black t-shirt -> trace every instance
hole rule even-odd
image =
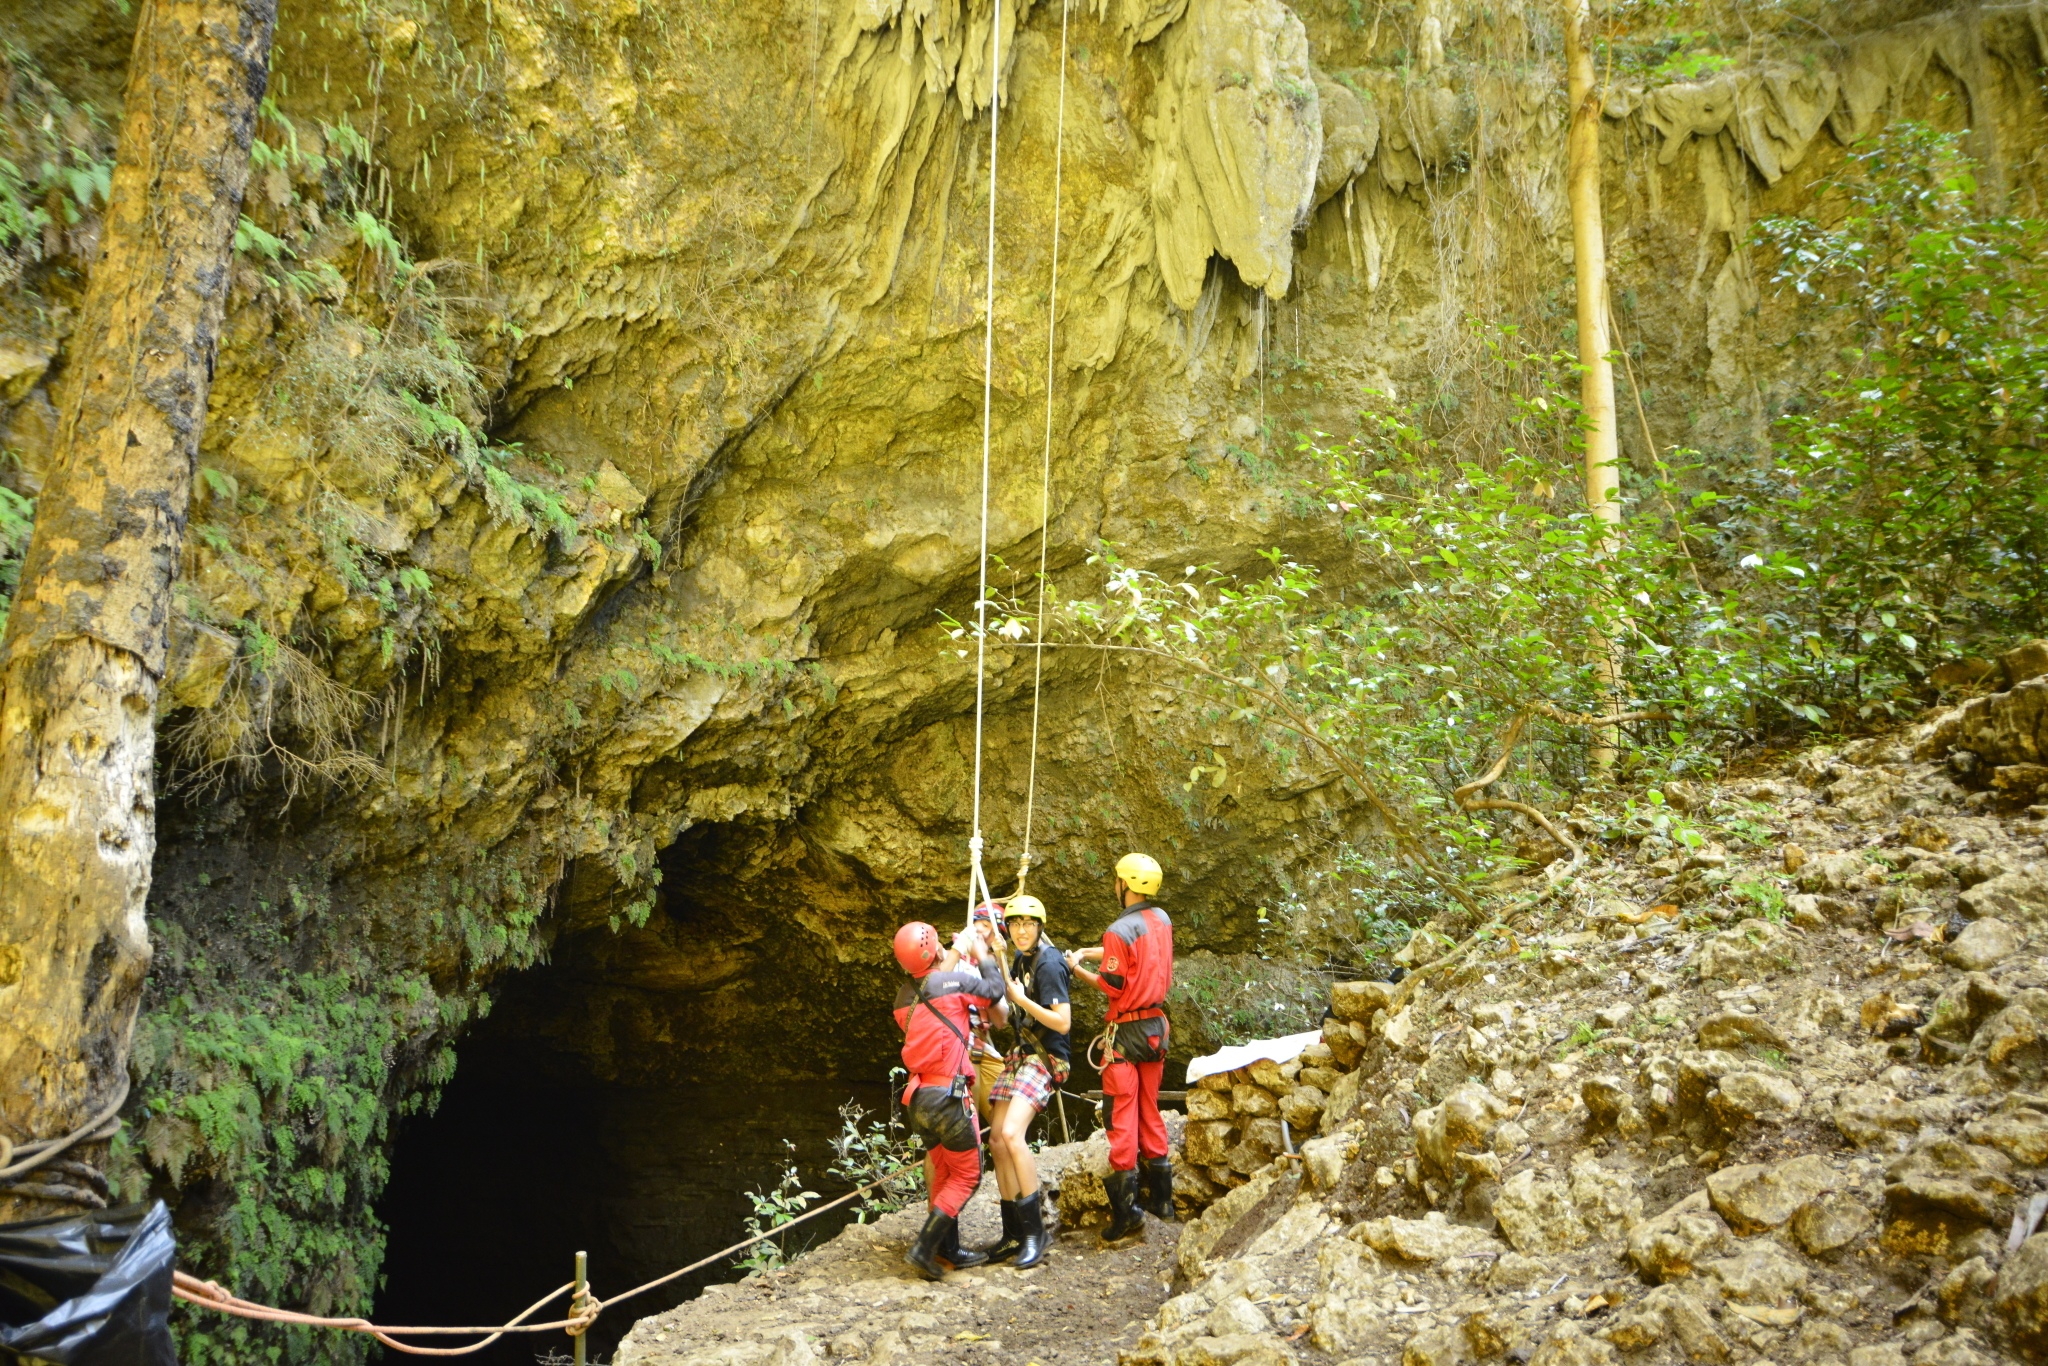
[[[1029,957],[1020,955],[1012,965],[1012,975],[1022,986],[1025,994],[1031,1001],[1050,1009],[1071,1000],[1070,975],[1063,957],[1042,934],[1037,947]],[[1014,1011],[1014,1019],[1022,1045],[1028,1051],[1035,1048],[1063,1061],[1071,1059],[1070,1036],[1044,1026],[1020,1008]]]

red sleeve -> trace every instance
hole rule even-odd
[[[1106,932],[1103,938],[1103,957],[1099,974],[1107,992],[1113,999],[1121,995],[1125,988],[1127,979],[1125,975],[1131,965],[1131,950],[1125,942],[1113,933]]]

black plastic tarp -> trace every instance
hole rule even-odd
[[[178,1366],[168,1324],[176,1249],[166,1206],[158,1203],[0,1225],[0,1346],[21,1356],[64,1366]]]

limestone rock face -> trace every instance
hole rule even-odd
[[[1699,953],[1699,974],[1704,979],[1720,978],[1730,980],[1746,977],[1754,979],[1782,970],[1789,957],[1783,945],[1784,932],[1769,921],[1748,918],[1732,929],[1712,936]]]
[[[1496,1253],[1501,1250],[1498,1242],[1482,1230],[1449,1224],[1441,1215],[1433,1214],[1423,1221],[1394,1217],[1366,1221],[1360,1225],[1356,1237],[1374,1249],[1413,1261],[1435,1262],[1467,1254]]]
[[[1809,1256],[1826,1257],[1852,1245],[1874,1226],[1876,1218],[1868,1206],[1850,1196],[1830,1192],[1818,1196],[1795,1211],[1788,1226],[1794,1240]]]
[[[2048,678],[2035,677],[2011,687],[2008,691],[1973,700],[1965,706],[1955,738],[1956,747],[1974,753],[1983,762],[1994,766],[2048,763]]]
[[[1317,206],[1329,200],[1366,168],[1377,149],[1381,129],[1376,104],[1368,105],[1349,87],[1315,70],[1322,125],[1322,152],[1316,175],[1314,199]]]
[[[1454,1154],[1462,1148],[1485,1150],[1496,1127],[1512,1108],[1477,1082],[1457,1087],[1440,1105],[1416,1113],[1413,1125],[1416,1149],[1422,1160],[1439,1173],[1450,1175],[1457,1171]]]
[[[1719,1283],[1725,1296],[1735,1301],[1769,1305],[1781,1304],[1806,1285],[1809,1274],[1806,1267],[1772,1240],[1761,1240],[1734,1257],[1712,1260],[1701,1268]]]
[[[1323,118],[1302,22],[1278,0],[1188,0],[1187,17],[1168,32],[1161,49],[1165,71],[1155,118],[1158,157],[1151,186],[1159,268],[1175,305],[1193,311],[1202,297],[1212,253],[1232,261],[1243,281],[1278,299],[1286,294],[1292,273],[1292,234],[1314,204],[1323,145]],[[1366,155],[1362,131],[1352,137],[1354,157]]]
[[[1760,1071],[1740,1071],[1724,1075],[1710,1101],[1713,1110],[1724,1126],[1732,1128],[1742,1124],[1758,1122],[1782,1122],[1796,1115],[1804,1098],[1798,1087],[1778,1074]]]
[[[2048,928],[2048,871],[2035,868],[2007,872],[1966,890],[1960,900],[1967,913],[1979,919],[1995,918],[2007,924],[2035,929]]]
[[[2048,1102],[2039,1097],[2016,1095],[2009,1098],[1998,1112],[1973,1121],[1965,1126],[1964,1133],[1971,1143],[1992,1147],[2002,1152],[2016,1163],[2025,1166],[2048,1166]]]
[[[1893,1250],[1944,1252],[1974,1227],[2000,1225],[2008,1216],[2016,1189],[2009,1179],[2013,1163],[2000,1152],[1977,1144],[1943,1140],[1924,1145],[1894,1160],[1886,1169],[1884,1243]]]

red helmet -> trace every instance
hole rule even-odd
[[[999,935],[1007,935],[1005,908],[1001,902],[988,901],[974,907],[972,914],[973,922],[990,922]]]
[[[934,927],[925,922],[912,922],[900,927],[894,938],[894,950],[897,961],[911,977],[923,977],[943,958],[943,949],[939,935]]]

